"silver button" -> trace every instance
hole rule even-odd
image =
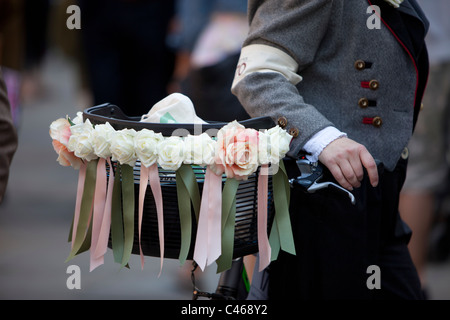
[[[408,160],[409,154],[409,149],[406,147],[405,147],[402,152],[401,155],[402,159],[406,160],[407,158]]]

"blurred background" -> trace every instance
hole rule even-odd
[[[207,120],[229,121],[249,117],[229,91],[242,42],[247,32],[246,1],[180,0],[132,0],[0,0],[0,62],[11,106],[11,112],[19,143],[10,168],[8,186],[0,207],[0,299],[191,299],[190,265],[181,268],[177,260],[165,259],[163,272],[159,278],[159,258],[146,257],[146,266],[141,271],[139,256],[132,256],[129,269],[121,269],[113,262],[112,251],[105,258],[105,264],[89,273],[89,257],[86,252],[65,263],[71,247],[67,240],[74,209],[78,171],[58,165],[49,134],[49,124],[59,117],[72,116],[88,107],[105,102],[117,104],[130,116],[146,114],[151,106],[171,92],[182,92],[193,100],[198,115]],[[437,189],[433,189],[428,226],[420,241],[425,247],[421,252],[420,268],[428,299],[450,299],[450,207],[448,199],[448,172]],[[202,274],[198,274],[198,286],[203,290],[215,291],[218,277],[213,266]],[[73,264],[81,269],[81,289],[69,290],[66,285],[68,267]],[[439,70],[450,61],[449,53],[439,60]],[[76,21],[77,11],[66,11],[71,4],[80,9],[80,21]],[[443,76],[446,93],[450,87],[450,73]],[[450,46],[448,29],[443,36],[446,46]],[[428,190],[415,190],[416,194],[423,194]],[[436,5],[438,0],[427,0]],[[449,112],[440,117],[448,118]]]

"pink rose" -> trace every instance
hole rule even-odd
[[[51,123],[49,133],[52,139],[55,140],[59,141],[61,143],[65,146],[69,145],[68,144],[69,139],[71,135],[71,131],[70,128],[71,126],[68,120],[63,118],[61,118],[56,120]]]
[[[74,153],[69,151],[66,146],[62,143],[55,139],[52,142],[54,149],[58,155],[57,161],[63,166],[71,166],[75,169],[79,169],[82,163],[82,160],[74,155]]]
[[[214,162],[211,166],[211,169],[218,175],[225,173],[228,178],[234,178],[238,180],[246,180],[250,174],[256,171],[259,165],[258,162],[258,131],[251,129],[247,129],[241,125],[235,120],[221,129],[218,133],[217,147]]]

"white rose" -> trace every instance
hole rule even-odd
[[[137,156],[145,167],[148,167],[152,165],[156,162],[158,157],[157,150],[157,146],[160,142],[164,140],[164,138],[161,133],[155,133],[153,130],[143,129],[136,133],[134,140],[135,151]]]
[[[278,163],[280,159],[284,157],[289,150],[291,140],[292,136],[279,126],[276,126],[266,131],[266,135],[268,136],[268,141],[269,159],[271,163]]]
[[[134,147],[134,138],[137,132],[133,129],[121,129],[123,130],[116,131],[113,136],[111,140],[111,144],[110,149],[112,156],[112,161],[117,161],[121,164],[128,164],[126,165],[134,166],[137,158]]]
[[[189,164],[194,164],[202,166],[206,166],[212,164],[214,161],[216,141],[211,138],[207,133],[203,133],[200,135],[189,135],[184,139],[185,147],[185,158],[184,163]]]
[[[94,152],[92,141],[92,133],[94,129],[88,118],[86,122],[77,124],[70,127],[71,135],[69,139],[67,148],[71,151],[78,157],[83,159],[87,161],[90,161],[97,158],[97,156]]]
[[[76,113],[76,117],[73,119],[71,119],[72,123],[76,125],[77,124],[82,124],[83,122],[83,113],[80,111]]]
[[[94,131],[91,133],[94,152],[98,157],[106,159],[112,156],[110,149],[112,136],[115,134],[115,129],[107,122],[104,124],[100,124],[95,126]]]
[[[176,171],[182,164],[184,160],[184,142],[182,138],[176,136],[172,136],[165,139],[159,143],[157,147],[158,155],[158,163],[163,169]]]

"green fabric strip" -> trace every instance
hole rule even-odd
[[[191,165],[183,164],[177,171],[183,182],[189,194],[190,199],[196,216],[197,222],[198,220],[201,200],[198,183],[193,169]]]
[[[122,195],[121,172],[121,166],[118,162],[115,172],[115,177],[114,181],[112,202],[111,215],[111,237],[114,260],[117,263],[121,263],[123,255],[124,245],[124,236],[122,214]]]
[[[279,169],[273,177],[273,188],[275,212],[274,224],[272,228],[272,233],[277,228],[273,237],[271,233],[271,239],[273,242],[273,248],[272,259],[276,259],[278,254],[279,248],[289,253],[295,255],[295,248],[290,220],[289,210],[290,190],[286,170],[283,161],[280,161],[279,165]],[[279,247],[277,248],[278,244],[276,242],[275,237],[279,238]]]
[[[176,173],[177,189],[177,195],[179,214],[180,219],[181,235],[181,243],[179,257],[180,264],[183,265],[187,258],[190,249],[192,230],[191,206],[191,202],[188,190],[184,182],[184,180],[181,176],[181,172],[177,171]]]
[[[91,246],[92,230],[92,223],[90,223],[87,231],[86,236],[77,254],[84,252],[89,250]]]
[[[191,165],[184,164],[176,171],[177,191],[178,203],[181,231],[181,244],[179,258],[180,264],[184,264],[187,258],[190,248],[192,232],[191,203],[197,220],[198,221],[200,206],[200,195],[199,188],[196,177]]]
[[[68,238],[68,242],[72,242],[72,236],[74,224],[74,220],[72,217],[72,220],[69,232]]]
[[[277,259],[281,246],[279,237],[277,221],[274,217],[273,221],[269,238],[269,243],[271,247],[271,261],[273,261]]]
[[[217,273],[219,273],[229,269],[231,267],[233,254],[234,244],[235,219],[236,215],[236,193],[239,186],[239,181],[235,179],[227,179],[224,186],[222,196],[222,252],[221,256],[217,260]]]
[[[122,193],[123,215],[124,243],[124,250],[123,254],[121,267],[126,266],[131,256],[133,246],[134,238],[134,228],[135,206],[134,184],[133,167],[124,163],[122,166]]]
[[[86,234],[90,239],[90,229],[88,225],[90,220],[90,216],[92,212],[96,178],[97,160],[94,160],[87,163],[86,174],[82,199],[81,202],[79,219],[76,231],[76,236],[75,241],[73,244],[72,249],[66,261],[66,262],[70,260],[83,250],[86,248],[82,245],[85,243]]]

